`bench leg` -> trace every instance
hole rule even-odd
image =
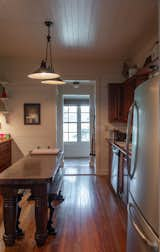
[[[56,195],[56,200],[61,201],[61,202],[64,201],[64,198],[60,190],[57,196]]]

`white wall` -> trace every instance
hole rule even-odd
[[[9,97],[8,106],[10,112],[8,116],[8,122],[7,124],[4,115],[0,115],[0,119],[2,128],[1,131],[10,133],[14,141],[14,145],[12,149],[13,151],[13,156],[12,158],[13,162],[20,158],[22,155],[26,155],[29,151],[38,146],[44,147],[51,146],[55,146],[56,144],[56,95],[55,88],[39,86],[40,85],[30,86],[22,86],[24,87],[14,85],[13,87],[9,86]],[[23,104],[26,103],[41,103],[41,125],[24,125],[24,117]]]

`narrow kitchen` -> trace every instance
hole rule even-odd
[[[1,34],[0,53],[0,252],[31,252],[35,251],[54,252],[160,252],[160,148],[160,60],[160,0],[111,1],[107,0],[57,0],[36,1],[15,0],[0,2],[0,30]]]

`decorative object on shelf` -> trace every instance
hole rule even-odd
[[[146,57],[143,67],[144,68],[147,73],[148,71],[148,75],[152,75],[152,74],[154,75],[159,69],[159,41],[156,41],[153,46],[149,52],[149,56]]]
[[[40,125],[40,104],[38,103],[25,103],[24,106],[24,124],[27,125]]]
[[[8,133],[0,133],[0,140],[9,140],[11,137],[12,136]]]
[[[152,50],[151,51],[151,59],[152,61],[156,60],[159,56],[159,41],[156,41],[154,45],[153,46]]]
[[[40,83],[44,84],[55,85],[62,85],[66,83],[62,78],[58,78],[54,79],[44,80]]]
[[[126,59],[123,64],[122,73],[122,75],[126,78],[130,77],[129,76],[129,70],[133,65],[130,59]]]
[[[46,79],[50,79],[59,78],[60,76],[59,74],[55,73],[52,60],[52,54],[51,37],[51,27],[53,23],[52,21],[46,21],[44,22],[48,29],[47,40],[46,48],[46,52],[45,59],[42,60],[39,68],[33,72],[34,73],[28,75],[29,78],[34,79],[42,80]]]
[[[129,78],[133,76],[137,73],[138,68],[137,65],[133,65],[133,66],[129,68],[128,72]]]
[[[7,98],[7,96],[6,92],[5,87],[2,87],[2,91],[1,98]]]
[[[141,71],[139,72],[144,73],[145,73],[149,75],[154,75],[157,71],[158,73],[159,67],[159,57],[158,57],[152,61],[152,57],[150,56],[148,57],[147,57],[144,63],[144,65]]]
[[[0,99],[4,99],[2,100],[8,99],[6,89],[4,86],[5,82],[3,82],[3,85],[0,80]],[[6,81],[6,83],[7,83],[7,82]]]
[[[143,67],[144,67],[151,63],[152,61],[152,57],[150,56],[152,55],[148,56],[145,60]]]
[[[1,112],[4,116],[7,124],[8,122],[9,124],[9,116],[8,103],[8,99],[6,90],[4,86],[5,84],[9,84],[8,83],[7,81],[0,81],[0,114]]]

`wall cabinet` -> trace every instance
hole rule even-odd
[[[148,77],[147,75],[140,75],[142,76],[134,77],[133,77],[124,82],[123,87],[123,109],[122,107],[123,113],[123,122],[127,122],[128,118],[128,115],[130,107],[132,104],[134,100],[134,92],[136,88],[137,87],[149,78]]]
[[[108,113],[109,121],[112,122],[118,122],[123,120],[123,112],[122,108],[123,106],[123,85],[120,83],[110,83],[108,87]]]
[[[121,121],[126,122],[127,122],[128,118],[128,116],[129,110],[134,100],[134,95],[135,85],[132,85],[135,83],[126,82],[125,84],[124,82],[123,89],[123,104],[122,102],[123,106],[122,104],[123,107],[121,108],[123,112],[123,118],[122,116],[123,120]]]
[[[0,145],[0,172],[1,172],[7,168],[11,165],[11,141],[3,141],[5,142],[1,142]]]
[[[128,115],[129,109],[133,101],[134,97],[134,86],[130,85],[130,83],[120,84],[110,83],[108,89],[108,116],[109,122],[113,123],[116,122],[127,122]]]
[[[143,75],[145,76],[133,77],[129,79],[123,83],[110,83],[108,86],[108,116],[109,122],[113,123],[116,122],[124,122],[126,123],[128,118],[128,114],[130,107],[132,104],[134,100],[134,92],[136,87],[142,83],[147,79],[147,75]]]

